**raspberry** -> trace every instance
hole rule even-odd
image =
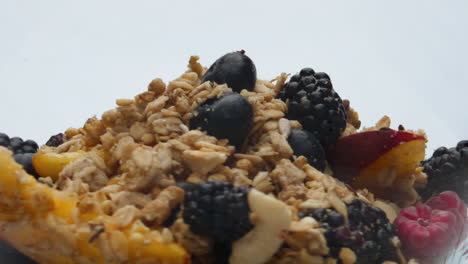
[[[231,183],[215,181],[211,181],[199,184],[182,184],[178,186],[185,189],[185,197],[183,203],[183,208],[182,215],[185,223],[189,225],[191,231],[197,234],[211,237],[219,243],[230,243],[240,238],[254,227],[249,219],[250,211],[247,200],[248,189],[244,187],[234,187]]]
[[[449,148],[443,147],[438,148],[429,159],[422,162],[421,164],[424,168],[424,172],[428,175],[428,183],[424,189],[418,189],[419,194],[425,199],[427,199],[443,191],[449,190],[456,192],[465,203],[468,203],[468,141],[465,140],[458,143],[456,147]]]
[[[464,203],[458,196],[455,192],[449,191],[445,191],[434,197],[433,197],[425,203],[433,209],[450,211],[456,215],[457,221],[456,227],[462,234],[467,224],[467,209]]]
[[[313,69],[309,68],[305,68],[300,71],[300,74],[292,76],[289,82],[279,94],[278,97],[288,103],[287,119],[297,120],[301,123],[304,129],[312,133],[320,142],[325,150],[336,141],[345,128],[347,116],[346,111],[339,96],[334,90],[329,76],[325,73],[315,73]]]
[[[394,228],[389,222],[384,212],[378,208],[369,205],[357,199],[355,199],[352,203],[347,205],[348,217],[348,223],[345,223],[345,218],[335,210],[327,208],[316,209],[310,212],[304,213],[299,213],[299,217],[311,216],[319,222],[321,227],[325,229],[325,237],[332,257],[337,258],[341,248],[347,247],[353,250],[357,256],[357,263],[381,263],[385,261],[397,261],[396,249],[390,239],[396,235]]]
[[[454,237],[457,237],[458,233],[457,217],[453,212],[449,211],[434,209],[425,204],[415,205],[401,210],[394,222],[395,227],[402,244],[402,248],[408,256],[419,258],[433,258],[446,255],[450,248],[454,246]]]

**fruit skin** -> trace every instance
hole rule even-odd
[[[304,68],[297,74],[292,77],[278,96],[283,101],[289,101],[288,107],[287,118],[293,120],[298,120],[302,125],[304,129],[312,133],[320,142],[325,150],[337,140],[346,127],[347,114],[340,97],[333,88],[329,76],[325,73],[315,73],[313,69],[309,68]]]
[[[249,189],[242,187],[235,187],[229,182],[211,181],[203,183],[190,185],[178,185],[185,190],[185,195],[182,208],[182,216],[185,222],[190,226],[190,230],[197,234],[210,237],[219,243],[230,243],[240,238],[253,228],[249,218],[250,210],[247,200]]]
[[[36,152],[38,148],[38,144],[33,140],[29,140],[23,141],[23,139],[19,137],[14,137],[10,138],[6,133],[0,133],[0,146],[3,146],[9,149],[13,152],[13,157],[16,162],[23,166],[24,170],[29,174],[34,176],[38,176],[37,172],[36,172],[32,163],[32,157]]]
[[[468,223],[467,208],[465,204],[455,192],[451,191],[445,191],[436,196],[433,197],[426,202],[426,205],[430,206],[433,209],[443,210],[452,212],[456,216],[457,220],[457,229],[461,234],[465,230]]]
[[[56,147],[62,144],[63,142],[63,133],[58,133],[58,134],[51,136],[47,142],[46,141],[46,145],[52,147]]]
[[[10,139],[8,135],[4,133],[0,133],[0,146],[8,147],[9,145]]]
[[[391,239],[396,236],[396,232],[383,211],[360,200],[356,199],[347,205],[348,219],[348,223],[345,223],[344,217],[335,210],[330,208],[322,208],[307,212],[301,212],[297,215],[301,218],[308,216],[312,217],[319,222],[320,226],[325,229],[325,237],[332,257],[337,258],[341,248],[347,247],[353,250],[357,257],[357,263],[381,263],[385,261],[398,261],[396,250],[392,243]]]
[[[19,154],[14,154],[13,157],[17,163],[21,164],[22,165],[24,170],[29,174],[37,177],[38,175],[33,165],[32,160],[34,153],[17,153]]]
[[[401,210],[397,218],[395,219],[394,224],[406,255],[410,257],[431,259],[436,257],[445,256],[456,241],[459,235],[456,215],[450,211],[434,209],[426,204],[420,204],[418,205],[409,207]]]
[[[216,60],[210,67],[202,78],[201,83],[208,81],[214,82],[218,84],[225,84],[235,92],[239,92],[244,89],[250,91],[254,91],[255,83],[257,78],[256,73],[256,68],[253,62],[249,57],[245,55],[245,51],[238,51],[236,52],[228,53]]]
[[[299,129],[293,129],[290,134],[288,138],[288,142],[294,152],[294,156],[303,156],[307,158],[310,165],[321,171],[325,170],[325,155],[324,151],[322,147],[316,138],[309,132],[305,130]]]
[[[413,173],[418,164],[424,157],[424,152],[426,139],[423,136],[404,131],[398,131],[390,129],[380,129],[382,130],[369,131],[358,133],[339,139],[333,147],[328,153],[328,159],[333,171],[333,175],[343,181],[352,185],[357,188],[366,188],[381,195],[388,190],[382,187],[380,183],[375,180],[375,176],[380,174],[383,170],[394,169],[397,177],[406,177]]]
[[[242,143],[247,135],[253,123],[253,110],[252,106],[246,98],[239,94],[235,93],[226,93],[219,97],[211,98],[207,100],[197,108],[197,113],[189,122],[190,129],[195,129],[200,128],[208,134],[219,139],[228,139],[230,144],[239,147]]]
[[[441,147],[434,151],[432,157],[426,160],[421,163],[424,169],[424,171],[428,176],[428,181],[426,187],[423,189],[418,189],[419,194],[425,199],[427,199],[443,191],[448,190],[456,192],[465,203],[468,204],[468,141],[464,140],[458,143],[456,147],[449,148]]]

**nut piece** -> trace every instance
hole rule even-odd
[[[199,173],[205,175],[209,172],[216,168],[217,166],[222,164],[226,161],[227,157],[226,153],[214,152],[209,152],[194,150],[187,150],[183,152],[183,157],[185,162],[190,168],[194,172]]]
[[[291,221],[291,213],[287,205],[280,201],[270,196],[264,194],[254,189],[249,192],[248,199],[249,205],[255,218],[254,220],[255,228],[248,233],[233,244],[229,264],[258,264],[265,263],[276,252],[283,242],[283,233],[289,228]]]

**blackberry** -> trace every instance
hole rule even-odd
[[[316,138],[309,132],[305,130],[299,129],[293,129],[290,134],[288,138],[288,142],[294,152],[294,155],[299,156],[304,156],[308,159],[308,163],[312,166],[321,171],[325,170],[325,155],[324,151],[322,147]]]
[[[251,91],[254,89],[256,80],[256,68],[253,62],[249,57],[245,55],[245,51],[241,51],[229,53],[216,60],[210,67],[202,78],[200,82],[211,81],[220,84],[227,84],[233,91],[238,92],[244,89]]]
[[[304,129],[312,133],[320,142],[325,150],[336,141],[345,128],[346,124],[347,114],[340,97],[334,90],[330,78],[326,73],[316,72],[310,68],[304,68],[297,74],[291,77],[290,81],[288,82],[278,96],[283,101],[289,101],[288,106],[287,119],[298,120],[302,125]]]
[[[239,94],[235,93],[226,93],[220,97],[210,98],[198,107],[196,116],[192,117],[189,123],[190,129],[195,129],[200,128],[208,134],[219,139],[228,139],[230,144],[239,147],[243,142],[249,131],[253,121],[253,110],[252,106],[246,98]]]
[[[450,190],[456,192],[465,203],[468,204],[468,140],[463,140],[458,143],[456,147],[449,148],[441,147],[435,150],[431,158],[421,162],[421,166],[423,166],[425,172],[428,176],[428,181],[426,187],[423,189],[418,189],[418,192],[421,196],[425,200],[443,191]]]
[[[348,223],[345,222],[345,218],[334,209],[326,208],[316,209],[312,211],[298,214],[300,218],[307,216],[311,216],[319,222],[321,227],[325,229],[324,235],[327,241],[327,245],[330,250],[329,256],[337,258],[341,248],[347,247],[353,250],[357,257],[357,263],[367,264],[374,263],[382,263],[385,261],[394,261],[398,262],[396,248],[392,245],[391,238],[396,236],[396,232],[383,211],[376,207],[371,206],[355,198],[353,202],[347,205],[348,219]]]
[[[63,142],[63,133],[59,133],[59,134],[54,135],[50,137],[48,141],[47,140],[46,145],[52,147],[56,147],[62,144]]]
[[[204,236],[212,237],[218,243],[230,243],[240,238],[252,229],[253,226],[249,219],[250,209],[248,205],[247,197],[249,189],[242,187],[234,187],[231,183],[216,181],[205,182],[205,183],[189,185],[181,185],[185,190],[185,197],[183,203],[183,207],[182,216],[185,222],[190,226],[190,230],[195,233]]]
[[[7,134],[3,133],[0,133],[0,146],[2,146],[6,147],[11,150],[14,154],[30,153],[34,153],[36,152],[38,148],[38,144],[34,141],[33,140],[29,140],[23,141],[23,139],[19,137],[12,137],[10,138]]]

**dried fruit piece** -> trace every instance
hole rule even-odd
[[[52,147],[56,147],[62,144],[63,142],[63,137],[64,137],[63,133],[58,133],[58,134],[51,136],[47,142],[46,141],[46,145]]]

